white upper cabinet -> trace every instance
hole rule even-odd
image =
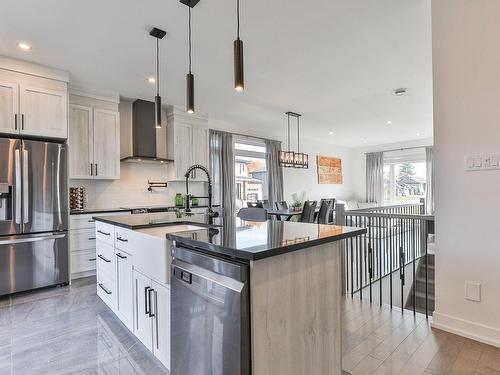
[[[76,179],[120,179],[120,119],[117,103],[110,102],[72,95],[70,99],[69,112],[69,178]]]
[[[209,165],[209,156],[208,145],[209,139],[208,120],[207,116],[195,114],[195,115],[188,114],[184,111],[176,107],[172,107],[168,110],[167,125],[168,158],[174,160],[174,164],[169,170],[169,181],[185,180],[184,175],[189,167],[194,164],[200,164],[208,169]],[[206,177],[203,172],[196,170],[191,174],[191,179],[197,181],[206,181]]]
[[[0,133],[9,134],[17,134],[42,138],[66,139],[68,135],[68,96],[67,83],[68,77],[67,73],[3,57],[0,57]]]
[[[44,137],[61,138],[67,138],[67,108],[68,104],[67,97],[67,90],[55,90],[42,87],[20,85],[20,96],[21,127],[20,132],[22,134]]]
[[[115,111],[105,110],[94,108],[94,178],[99,179],[119,179],[120,175],[120,120],[119,113]]]
[[[70,152],[69,153],[70,178],[83,179],[87,178],[92,175],[93,171],[93,118],[92,120],[93,111],[92,107],[70,104],[69,109],[69,132],[68,143]]]
[[[0,132],[14,134],[18,133],[18,111],[19,105],[18,101],[19,95],[18,85],[16,83],[8,82],[0,82]]]

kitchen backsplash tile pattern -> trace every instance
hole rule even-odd
[[[177,182],[169,182],[167,188],[153,188],[153,192],[148,191],[148,180],[156,182],[161,182],[166,181],[167,171],[167,165],[138,163],[121,163],[121,176],[119,180],[88,180],[72,179],[68,182],[70,187],[85,187],[86,191],[86,207],[90,208],[134,206],[145,206],[166,205],[171,206],[175,205],[175,194],[180,193],[185,194],[185,182],[181,181]],[[198,182],[190,182],[190,194],[199,195],[206,195],[204,192],[206,184]],[[200,200],[200,204],[204,204],[204,200]]]

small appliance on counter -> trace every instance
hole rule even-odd
[[[70,209],[73,210],[83,210],[85,207],[85,193],[86,195],[85,187],[70,187]]]

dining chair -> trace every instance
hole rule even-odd
[[[262,201],[259,201],[255,202],[247,202],[247,207],[252,208],[264,208]]]
[[[317,201],[305,201],[304,204],[301,215],[300,216],[299,221],[305,223],[314,223],[314,219],[316,207],[317,205]]]
[[[321,199],[319,212],[318,215],[317,222],[320,224],[330,224],[332,221],[330,216],[333,211],[334,199]]]
[[[261,203],[263,208],[265,208],[267,210],[271,209],[270,205],[269,200],[259,200],[258,203]]]
[[[263,208],[254,207],[250,207],[248,208],[241,208],[239,211],[237,216],[243,220],[250,221],[266,221],[267,219],[267,210]]]
[[[277,201],[279,202],[275,202],[276,209],[281,211],[282,210],[288,210],[288,205],[286,201]]]

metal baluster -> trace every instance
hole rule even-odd
[[[381,217],[379,217],[378,220],[378,229],[379,257],[379,303],[381,307],[382,305],[382,285],[383,277],[382,266],[383,262],[382,255],[382,238],[381,234],[382,230],[381,221]]]
[[[393,280],[393,275],[392,254],[393,250],[392,245],[393,241],[392,236],[392,222],[391,218],[388,218],[388,222],[389,226],[388,231],[389,229],[389,239],[388,243],[390,244],[389,249],[389,260],[390,268],[389,266],[390,284],[390,306],[392,310],[393,304],[393,284],[392,286]]]
[[[425,277],[426,281],[425,282],[425,296],[426,314],[426,318],[427,320],[429,315],[428,308],[428,297],[429,299],[428,292],[428,248],[427,244],[428,230],[428,221],[424,221],[423,226],[424,224],[424,235],[422,240],[424,240],[425,258]]]
[[[351,298],[353,298],[354,294],[354,259],[353,255],[354,251],[353,247],[353,239],[351,236],[350,241],[350,248],[351,264],[350,262],[351,270]],[[352,226],[352,223],[353,217],[351,215],[351,220],[350,222]]]
[[[372,303],[372,271],[373,273],[372,264],[372,259],[373,255],[372,248],[372,240],[371,231],[372,233],[371,224],[371,217],[368,217],[368,232],[369,230],[368,237],[368,258],[369,266],[368,264],[369,274],[369,287],[370,303]]]
[[[362,262],[362,250],[363,236],[358,236],[358,252],[359,278],[359,282],[360,300],[362,300],[363,286]],[[361,226],[361,219],[358,215],[357,219],[357,226]]]
[[[404,313],[404,293],[405,277],[404,273],[405,261],[405,257],[403,247],[403,238],[404,232],[403,223],[403,219],[400,219],[400,229],[401,233],[399,261],[400,280],[401,284],[401,303],[402,313]]]
[[[412,231],[413,253],[413,312],[415,316],[416,314],[416,270],[415,243],[415,238],[416,234],[415,229],[415,220],[412,220],[412,227],[413,233]]]

